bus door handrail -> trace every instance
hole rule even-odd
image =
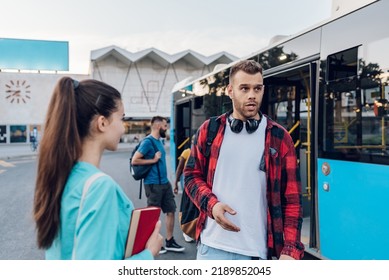
[[[191,137],[187,137],[178,147],[177,149],[179,150],[180,149],[187,143],[189,142],[190,138]]]
[[[298,127],[300,126],[300,121],[297,121],[293,126],[288,132],[290,134],[292,134],[297,128]]]

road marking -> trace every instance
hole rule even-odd
[[[7,163],[11,164],[15,165],[14,166],[21,163],[29,163],[33,161],[35,159],[26,159],[24,160],[14,160],[10,162]]]
[[[1,160],[0,161],[0,165],[4,167],[15,167],[15,165],[11,163]]]

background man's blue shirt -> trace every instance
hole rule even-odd
[[[154,164],[150,172],[144,180],[144,184],[164,184],[168,183],[167,173],[166,160],[166,153],[163,144],[159,141],[150,135],[146,137],[150,139],[144,139],[141,144],[138,150],[144,157],[145,159],[149,159],[154,158],[155,153],[157,152],[151,142],[152,141],[157,149],[161,152],[162,155],[157,164]],[[159,180],[158,167],[160,172],[161,180]]]

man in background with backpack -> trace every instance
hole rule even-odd
[[[302,217],[301,187],[294,145],[290,136],[284,128],[259,111],[264,92],[262,69],[260,64],[252,60],[245,60],[233,65],[230,70],[228,93],[233,105],[233,110],[218,117],[204,122],[197,132],[196,141],[192,147],[191,154],[185,169],[185,190],[200,210],[196,231],[196,238],[198,242],[197,259],[204,260],[216,259],[220,260],[229,259],[233,260],[270,259],[274,256],[280,259],[302,259],[304,247],[300,240],[301,235]],[[209,136],[214,129],[216,134]],[[212,128],[217,120],[216,129]]]
[[[147,205],[160,207],[166,215],[165,224],[166,222],[166,246],[161,248],[160,254],[166,253],[166,251],[182,252],[186,249],[177,244],[173,236],[174,223],[175,217],[176,205],[172,188],[167,176],[166,153],[160,139],[166,137],[167,125],[167,119],[160,116],[154,116],[151,121],[151,132],[141,143],[138,149],[135,153],[131,161],[132,165],[146,165],[153,164],[153,165],[150,171],[144,179],[144,184],[147,201]]]

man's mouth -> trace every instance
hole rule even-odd
[[[246,106],[248,109],[252,110],[256,109],[257,105],[256,103],[247,103]]]

